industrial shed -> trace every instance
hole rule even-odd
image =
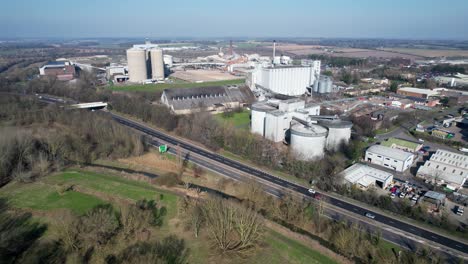
[[[253,96],[247,87],[229,86],[216,86],[214,87],[181,88],[165,89],[161,97],[161,102],[166,105],[176,114],[189,114],[195,112],[205,111],[215,113],[223,112],[223,111],[241,106],[252,101]]]
[[[343,176],[346,182],[363,188],[367,188],[371,186],[377,186],[384,189],[390,185],[393,180],[393,174],[363,164],[357,163],[348,168],[341,173]]]

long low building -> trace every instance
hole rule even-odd
[[[384,146],[380,145],[373,145],[367,149],[365,156],[365,160],[370,163],[385,167],[400,172],[404,171],[411,167],[414,159],[414,155],[412,153],[406,152],[402,150]]]
[[[407,96],[417,97],[426,99],[430,97],[439,95],[439,94],[436,90],[426,89],[417,88],[411,87],[402,87],[397,90],[397,94],[399,94]]]
[[[448,188],[453,189],[458,189],[462,187],[465,183],[468,176],[468,156],[444,150],[439,149],[431,156],[430,160],[426,161],[425,164],[418,169],[417,176],[423,178],[430,180],[437,184],[446,184]]]
[[[368,188],[371,186],[376,186],[384,189],[388,187],[392,183],[393,179],[393,174],[388,172],[371,167],[363,164],[357,163],[348,168],[341,173],[344,178],[346,182],[364,188]]]
[[[189,114],[195,112],[205,111],[215,113],[223,112],[223,111],[241,106],[246,103],[250,102],[252,99],[252,95],[247,87],[229,86],[218,86],[214,87],[181,88],[165,89],[161,97],[161,102],[167,106],[176,114]]]

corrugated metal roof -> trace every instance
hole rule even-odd
[[[192,109],[196,109],[204,107],[208,107],[220,104],[236,102],[240,102],[243,103],[248,101],[249,97],[250,96],[241,91],[239,87],[230,87],[216,86],[214,87],[179,88],[165,89],[162,96],[166,96],[170,106],[175,110]]]

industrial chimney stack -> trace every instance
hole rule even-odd
[[[276,40],[273,40],[273,61],[274,61],[276,54]]]

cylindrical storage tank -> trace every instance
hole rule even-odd
[[[318,89],[319,85],[319,80],[317,79],[315,79],[313,86],[313,92],[317,93],[319,88]]]
[[[132,82],[141,82],[148,79],[147,73],[146,52],[145,50],[141,49],[136,49],[132,48],[127,50],[127,61],[128,65],[129,81]]]
[[[351,137],[351,129],[353,125],[351,121],[335,120],[324,120],[319,122],[319,124],[327,128],[328,128],[328,133],[327,142],[326,146],[327,150],[336,151],[338,150],[341,144],[348,144]]]
[[[311,124],[310,126],[306,126],[301,123],[297,123],[292,125],[290,131],[291,135],[290,142],[290,146],[291,150],[295,155],[297,159],[304,160],[314,160],[319,159],[323,157],[326,143],[326,138],[328,133],[327,129],[321,126]]]
[[[326,86],[325,93],[331,93],[332,91],[332,82],[330,78],[328,76],[326,79]]]
[[[318,93],[323,94],[326,92],[326,83],[324,79],[320,79],[318,89]]]
[[[152,73],[152,79],[156,80],[163,79],[164,79],[164,67],[163,54],[161,49],[151,49],[150,52],[151,63]]]
[[[251,107],[251,132],[257,134],[264,136],[265,136],[265,123],[266,113],[275,109],[265,104],[260,102],[260,103],[253,104]]]

